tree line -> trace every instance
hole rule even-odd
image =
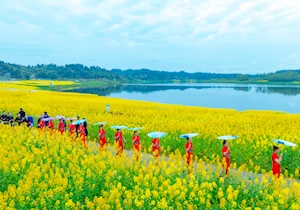
[[[115,80],[123,82],[150,81],[169,81],[176,80],[180,81],[195,80],[197,81],[218,79],[246,81],[251,80],[265,80],[277,82],[283,82],[300,81],[300,70],[281,70],[274,73],[250,75],[252,74],[227,74],[198,72],[194,73],[188,73],[183,71],[175,72],[162,71],[145,69],[134,70],[132,69],[125,70],[117,69],[108,70],[97,66],[88,67],[81,64],[71,64],[63,66],[59,66],[54,64],[38,64],[34,66],[26,66],[8,63],[0,61],[0,78],[13,79],[46,79],[57,80],[80,79],[100,79]]]

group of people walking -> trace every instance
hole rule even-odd
[[[61,117],[57,126],[57,129],[60,134],[63,134],[68,131],[68,134],[74,139],[79,138],[83,141],[85,148],[88,134],[87,123],[85,119],[82,123],[78,124],[74,124],[73,121],[74,119],[69,118],[70,122],[68,126],[67,126],[65,118]],[[11,113],[6,114],[5,110],[0,117],[0,122],[11,125],[11,126],[16,122],[19,126],[25,122],[28,127],[32,127],[34,124],[32,117],[28,117],[21,107],[17,115],[18,116],[14,119]],[[53,120],[55,118],[50,118],[47,112],[43,112],[45,113],[39,117],[37,122],[37,126],[41,131],[48,130],[53,134],[55,130],[55,126]],[[228,141],[224,140],[223,143],[222,154],[223,172],[228,177],[229,170],[230,166],[230,152],[229,145]],[[282,160],[282,154],[278,157],[279,149],[277,146],[273,146],[272,163],[272,170],[274,175],[279,178],[280,176],[280,164]],[[116,133],[114,135],[114,139],[118,148],[117,155],[119,155],[123,152],[126,141],[124,137],[121,129],[117,129]],[[186,162],[189,167],[193,159],[193,148],[192,137],[187,137],[185,146],[186,154]],[[139,155],[141,151],[142,146],[141,141],[138,130],[134,130],[132,138],[133,148],[137,154],[137,160],[139,160]],[[107,143],[106,132],[104,128],[104,124],[100,124],[98,132],[99,142],[100,147],[102,150],[106,150]],[[161,151],[160,138],[152,138],[152,151],[156,160],[159,156]],[[77,122],[81,119],[78,115],[75,122]]]
[[[26,124],[28,128],[33,126],[33,118],[31,116],[27,116],[27,115],[23,110],[21,107],[20,110],[17,115],[15,119],[10,111],[8,114],[4,111],[2,113],[0,117],[0,122],[4,122],[2,123],[7,124],[13,126],[15,124],[21,125],[22,124]]]

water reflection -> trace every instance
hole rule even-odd
[[[103,88],[84,88],[80,89],[68,90],[68,92],[75,92],[86,93],[97,94],[101,96],[108,96],[114,93],[119,93],[123,91],[130,93],[136,92],[145,94],[150,93],[161,91],[175,90],[184,91],[188,89],[194,89],[198,90],[209,89],[231,89],[237,91],[249,92],[249,91],[253,90],[258,93],[271,94],[279,94],[287,96],[295,96],[300,94],[300,86],[258,86],[254,85],[248,86],[235,86],[237,85],[230,86],[226,84],[222,85],[221,84],[215,85],[208,85],[206,84],[202,86],[198,85],[167,85],[163,85],[157,84],[159,85],[120,85]]]

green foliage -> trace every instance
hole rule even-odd
[[[271,82],[289,82],[300,81],[300,70],[282,70],[274,73],[250,75],[246,74],[228,74],[206,73],[203,72],[189,73],[183,71],[177,72],[170,72],[145,69],[135,70],[131,69],[125,70],[115,69],[109,70],[96,66],[87,67],[81,64],[71,64],[63,66],[58,66],[54,64],[45,65],[43,64],[38,64],[35,66],[25,66],[7,63],[0,61],[0,77],[6,77],[18,79],[48,79],[55,80],[78,79],[98,79],[115,80],[121,82],[134,82],[132,83],[141,82],[156,82],[154,81],[166,82],[181,81],[179,82],[202,81],[219,80],[230,81],[253,82],[261,80],[267,80]]]
[[[287,82],[296,81],[300,81],[300,70],[296,70],[292,71],[293,70],[289,70],[287,71],[281,71],[274,73],[269,74],[267,77],[268,80],[271,81],[283,81]]]

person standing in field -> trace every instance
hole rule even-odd
[[[79,135],[78,129],[80,125],[81,124],[76,124],[75,128],[76,134],[76,139]],[[77,116],[77,121],[80,120],[80,116]]]
[[[136,130],[135,129],[134,134],[132,138],[132,141],[134,146],[134,150],[136,154],[137,160],[138,161],[140,156],[141,148],[141,144],[140,137],[138,133],[138,130]]]
[[[152,141],[152,151],[154,155],[155,158],[158,158],[159,156],[160,151],[161,153],[160,140],[159,138],[154,138]]]
[[[5,111],[4,110],[0,118],[0,123],[2,120],[4,124],[7,124],[8,123],[7,119],[7,115]]]
[[[23,120],[24,123],[26,123],[27,127],[32,127],[32,122],[30,121],[28,116],[26,114]]]
[[[86,121],[83,123],[85,130],[86,138],[88,135],[87,122],[85,118],[82,119]]]
[[[41,113],[37,121],[37,128],[40,128],[40,125],[43,118],[43,115]]]
[[[279,147],[275,146],[273,146],[272,162],[272,169],[273,175],[275,175],[278,179],[280,176],[280,164],[282,160],[283,154],[279,154],[281,155],[279,156],[278,157]]]
[[[63,134],[65,131],[65,125],[62,118],[61,120],[60,118],[58,125],[58,131],[61,133],[59,134]]]
[[[45,121],[42,119],[44,118],[40,119],[40,121],[38,121],[38,127],[40,130],[44,130],[45,126],[46,128]]]
[[[68,130],[71,137],[75,139],[73,140],[75,140],[76,135],[75,137],[76,126],[72,124],[73,120],[71,118],[70,123],[68,126]]]
[[[18,125],[22,125],[21,124],[23,121],[19,112],[16,118],[15,117],[15,122],[19,123],[18,124]]]
[[[52,135],[53,133],[54,135],[54,124],[52,120],[49,120],[48,122],[48,126],[47,126],[49,129]]]
[[[100,149],[105,149],[106,147],[107,142],[106,137],[106,133],[104,129],[104,125],[100,125],[98,132],[99,139]]]
[[[46,111],[45,110],[43,117],[45,119],[50,117]],[[44,122],[46,127],[48,126],[48,121],[46,121]]]
[[[83,123],[81,123],[78,128],[78,132],[77,130],[79,136],[83,142],[84,144],[85,149],[86,147],[86,133],[85,128]]]
[[[228,142],[225,140],[223,141],[222,156],[222,163],[224,168],[223,169],[223,174],[225,169],[226,172],[226,176],[228,179],[228,175],[230,166],[230,151]]]
[[[123,152],[124,148],[123,142],[126,143],[126,141],[121,130],[122,129],[117,129],[117,131],[114,136],[114,138],[116,142],[118,148],[117,155],[121,154]]]
[[[185,147],[187,154],[187,163],[189,166],[193,157],[193,149],[192,138],[188,137],[190,138],[185,138],[187,139],[187,143],[186,143]]]
[[[20,117],[23,121],[23,118],[25,118],[26,113],[24,112],[22,108],[20,108],[20,110],[18,114],[20,114]]]
[[[8,123],[12,126],[14,121],[14,117],[12,116],[11,112],[9,112],[7,118]]]

